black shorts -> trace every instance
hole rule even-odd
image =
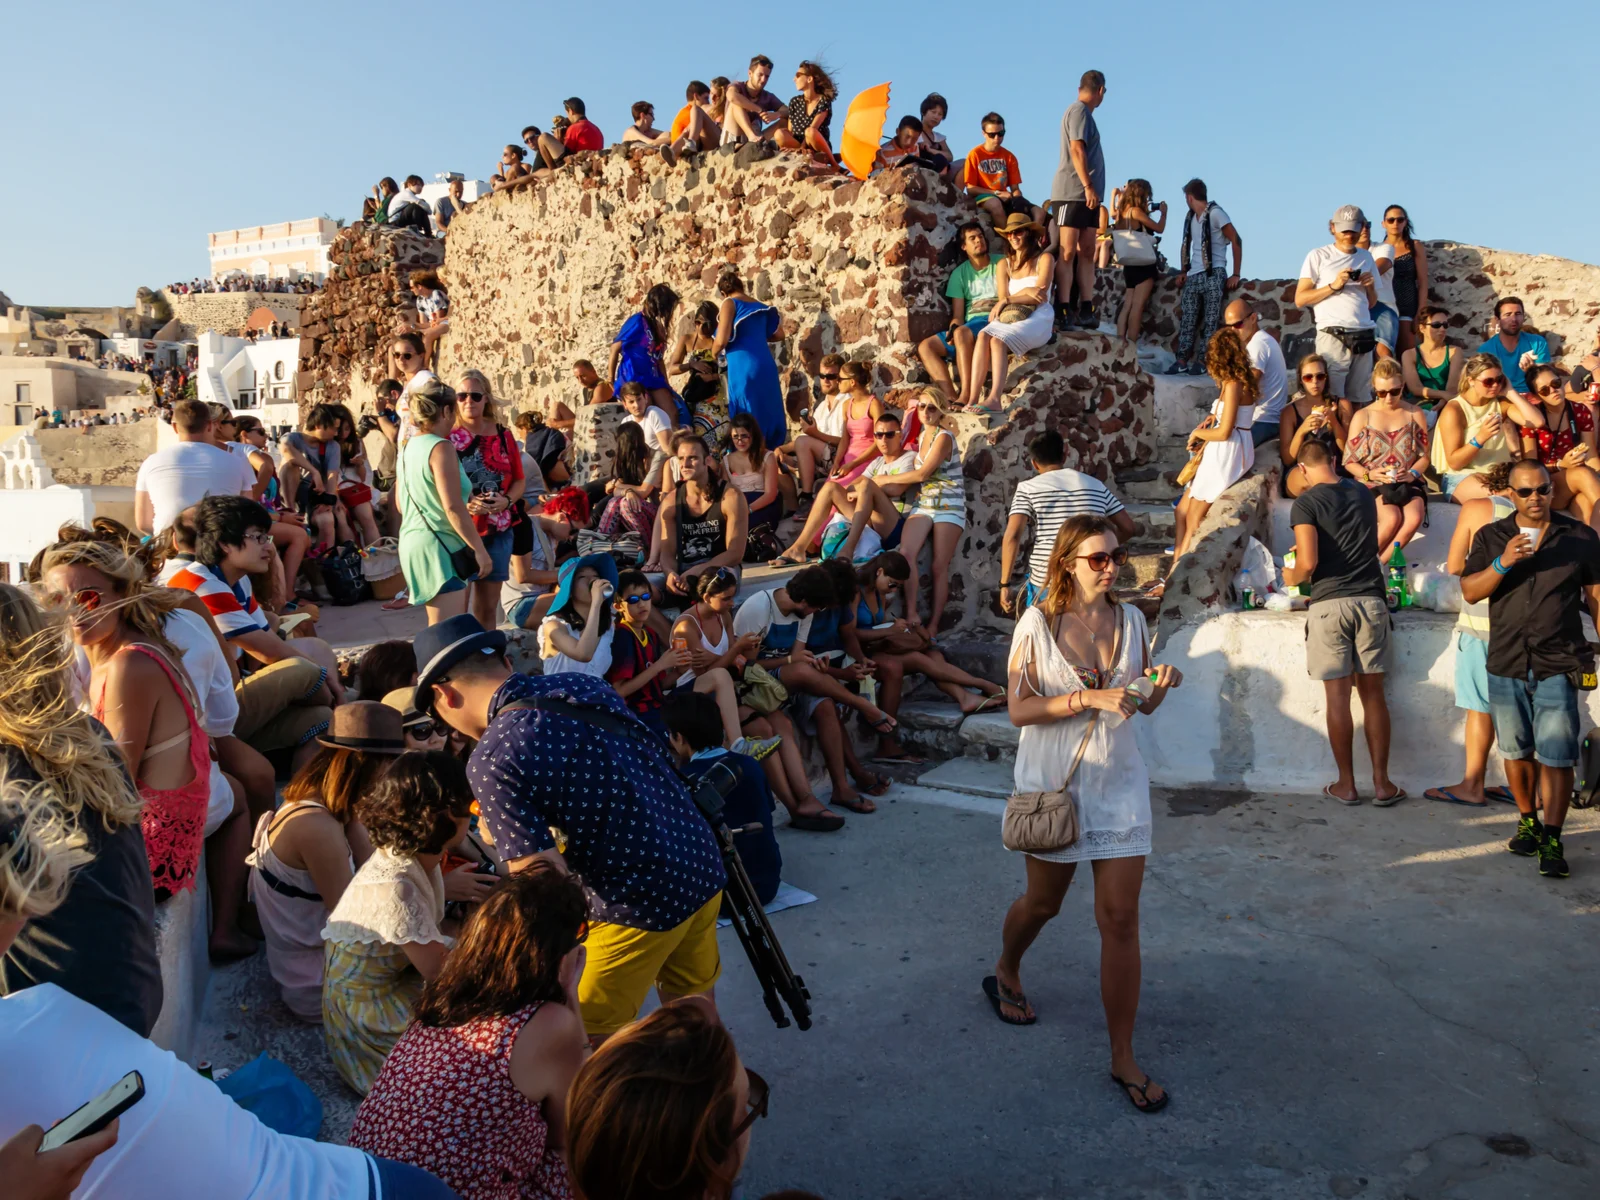
[[[1099,221],[1100,207],[1091,208],[1081,200],[1057,202],[1054,214],[1058,227],[1078,229],[1098,229]]]
[[[534,546],[534,539],[533,518],[523,511],[519,520],[512,527],[512,556],[516,557],[532,553]]]
[[[1144,283],[1157,279],[1160,273],[1158,264],[1147,264],[1143,265],[1122,266],[1126,290],[1131,291]]]

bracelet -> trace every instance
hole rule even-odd
[[[1475,438],[1473,439],[1469,439],[1469,444],[1476,449],[1483,449],[1482,444]]]
[[[1490,565],[1498,574],[1503,576],[1509,573],[1510,568],[1504,565],[1500,557],[1497,556]]]

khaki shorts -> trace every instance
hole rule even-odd
[[[1383,674],[1387,670],[1392,623],[1385,600],[1378,597],[1346,597],[1314,602],[1309,610],[1306,629],[1306,652],[1308,675],[1315,680],[1324,681],[1343,678],[1356,674]]]
[[[324,685],[326,672],[320,665],[307,659],[292,657],[267,666],[242,679],[235,691],[240,708],[233,734],[260,752],[298,747],[326,729],[331,719],[331,708],[306,702]]]
[[[587,1032],[592,1036],[610,1036],[635,1019],[651,988],[658,986],[675,997],[708,993],[721,974],[716,925],[721,903],[720,892],[694,914],[669,931],[654,932],[608,923],[593,924],[586,942],[586,964],[579,986],[580,1006]]]

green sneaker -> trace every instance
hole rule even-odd
[[[1532,856],[1539,853],[1542,837],[1542,827],[1534,816],[1530,814],[1520,816],[1515,836],[1507,842],[1507,848],[1511,853],[1523,856]]]
[[[1538,849],[1539,871],[1541,876],[1549,878],[1567,878],[1569,874],[1568,866],[1564,858],[1561,842],[1559,836],[1546,836],[1541,839]]]

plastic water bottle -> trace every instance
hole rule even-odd
[[[1141,704],[1149,700],[1155,690],[1157,674],[1153,669],[1134,678],[1127,686],[1127,690],[1137,695]]]
[[[1407,576],[1407,564],[1400,544],[1395,542],[1387,564],[1387,573],[1386,596],[1387,606],[1391,611],[1412,606],[1412,599]]]
[[[1292,547],[1284,554],[1284,566],[1286,570],[1292,570],[1295,566],[1297,559],[1297,550]],[[1290,593],[1304,596],[1309,595],[1309,584],[1304,582],[1287,588]]]

